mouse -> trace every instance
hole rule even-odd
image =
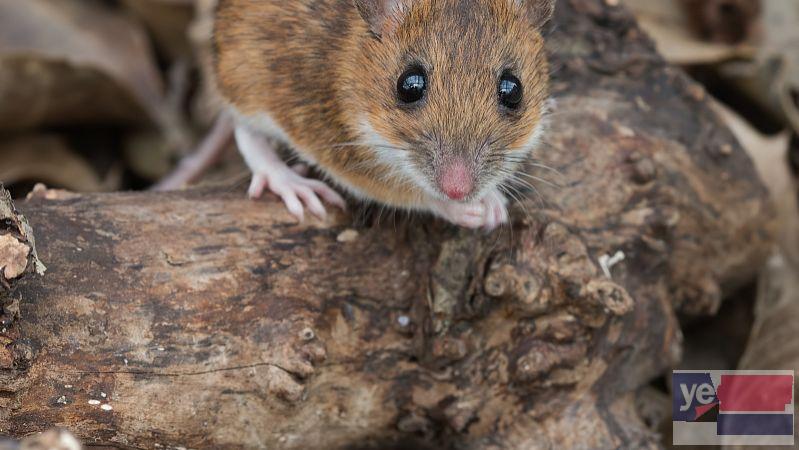
[[[509,223],[510,184],[520,179],[518,172],[540,145],[545,129],[549,94],[549,68],[542,30],[553,14],[556,0],[219,0],[213,32],[214,73],[220,93],[235,121],[235,142],[253,175],[247,194],[256,199],[268,191],[280,196],[289,212],[301,222],[307,213],[323,219],[327,213],[325,204],[346,209],[343,191],[353,198],[398,210],[429,213],[462,227],[492,230]],[[291,148],[293,165],[280,157],[280,147]],[[321,175],[319,179],[308,177],[309,166]]]

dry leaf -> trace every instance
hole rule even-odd
[[[194,0],[124,0],[125,6],[133,12],[147,27],[153,37],[159,50],[172,61],[191,57],[192,50],[188,35],[188,28],[194,16]]]
[[[107,190],[117,186],[106,186],[93,169],[85,160],[71,150],[60,137],[49,135],[32,135],[7,139],[0,141],[0,153],[3,157],[0,167],[0,181],[8,185],[22,181],[36,181],[80,192],[93,192]]]
[[[683,12],[691,25],[695,34],[708,41],[731,44],[735,44],[749,40],[756,34],[760,20],[762,9],[761,0],[680,0],[679,2],[683,8]]]
[[[747,152],[753,161],[760,177],[768,188],[773,198],[778,198],[792,186],[792,177],[787,162],[787,156],[790,140],[790,134],[786,132],[773,136],[767,136],[762,134],[731,109],[719,102],[715,101],[710,105],[735,136],[741,145]]]
[[[170,131],[179,124],[175,114],[164,107],[163,83],[154,62],[146,35],[138,24],[129,18],[96,2],[72,0],[0,0],[0,99],[0,129],[14,129],[44,125],[83,122],[103,123],[147,119]]]
[[[795,94],[799,93],[799,0],[769,0],[764,2],[765,38],[758,58],[761,65],[777,66],[774,77],[763,89],[770,89],[771,96],[776,102],[776,107],[782,114],[795,132],[799,133],[799,107]]]
[[[170,150],[164,146],[166,144],[160,135],[152,132],[133,133],[125,142],[124,147],[124,155],[127,165],[136,175],[148,180],[153,181],[159,180],[168,174],[172,170],[173,163]]]
[[[641,27],[653,38],[661,54],[670,62],[681,65],[704,64],[715,63],[736,58],[750,58],[754,56],[754,48],[748,45],[731,45],[704,41],[695,34],[678,0],[624,0],[625,4],[632,10],[638,20]]]

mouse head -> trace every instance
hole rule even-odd
[[[354,87],[345,96],[352,110],[358,112],[356,127],[362,142],[373,149],[381,161],[395,168],[398,176],[416,183],[430,196],[443,200],[468,201],[478,198],[490,189],[505,182],[538,142],[548,90],[548,68],[539,29],[552,15],[555,0],[353,0],[368,29],[369,36],[359,43],[360,47],[350,70],[357,71],[357,77],[345,85]]]

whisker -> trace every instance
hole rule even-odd
[[[509,186],[499,185],[499,189],[505,194],[511,198],[515,204],[517,204],[521,207],[522,211],[527,219],[532,219],[532,215],[528,209],[525,202],[521,198],[519,193],[514,190]]]
[[[548,180],[530,174],[522,171],[515,173],[514,175],[527,177],[529,179],[543,183],[551,187],[558,189],[562,189],[563,186],[557,184]]]
[[[564,177],[564,174],[557,169],[546,165],[544,164],[533,162],[528,162],[529,165],[535,167],[551,171],[552,172],[559,176]]]
[[[544,209],[546,208],[546,201],[544,197],[541,193],[536,187],[532,185],[528,185],[537,198],[538,206],[539,208]],[[511,185],[520,196],[524,196],[518,189]],[[531,216],[528,211],[528,217],[532,217]],[[525,205],[522,207],[526,209]]]
[[[546,207],[546,203],[544,198],[539,189],[529,182],[525,180],[516,177],[516,174],[508,174],[508,182],[512,183],[516,183],[520,185],[529,189],[535,193],[539,200],[540,205],[541,209]],[[517,188],[515,191],[521,195]],[[507,187],[513,187],[512,185]]]

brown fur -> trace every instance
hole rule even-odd
[[[479,190],[503,181],[502,167],[514,166],[523,146],[541,121],[542,106],[548,95],[548,70],[538,26],[551,14],[552,0],[397,0],[408,7],[392,9],[394,16],[379,15],[375,20],[392,20],[393,27],[375,27],[365,12],[386,10],[363,8],[364,3],[388,0],[220,0],[215,33],[216,73],[222,94],[243,116],[267,112],[292,140],[299,153],[316,161],[333,179],[377,201],[394,206],[412,208],[422,204],[429,193],[411,179],[397,174],[397,168],[377,155],[381,152],[406,152],[418,173],[433,185],[438,166],[457,156],[469,160]],[[425,100],[412,108],[398,103],[395,88],[399,77],[411,63],[419,63],[428,70],[429,89]],[[499,106],[496,90],[502,70],[511,70],[522,81],[525,92],[522,108],[506,115]],[[391,148],[348,145],[362,140],[360,122],[365,117]]]

